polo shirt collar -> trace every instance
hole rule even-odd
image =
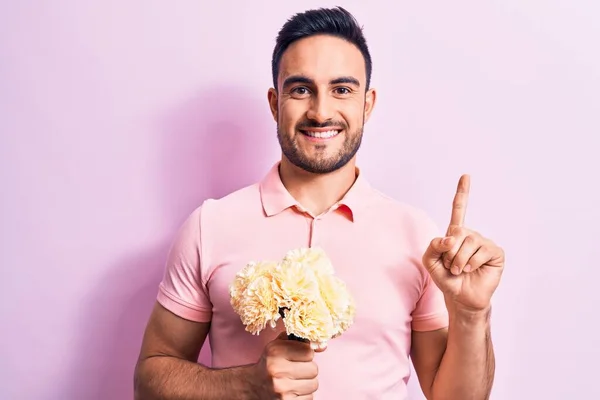
[[[259,184],[261,200],[263,208],[267,216],[277,215],[288,208],[295,207],[302,211],[303,207],[299,203],[288,191],[283,184],[279,174],[279,168],[280,162],[276,162]],[[356,168],[357,178],[353,185],[343,198],[338,203],[338,205],[347,207],[350,212],[350,219],[354,221],[358,212],[366,205],[367,198],[370,191],[370,186],[361,173],[359,168]]]

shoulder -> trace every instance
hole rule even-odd
[[[372,201],[369,209],[372,217],[381,223],[392,225],[396,229],[419,236],[429,236],[439,234],[439,228],[433,218],[424,209],[413,204],[408,203],[392,197],[378,189],[372,188]]]
[[[241,188],[220,198],[209,198],[203,201],[203,202],[199,208],[202,214],[202,217],[215,215],[224,217],[228,215],[242,213],[252,208],[257,205],[260,206],[260,193],[259,184],[257,183]]]
[[[263,215],[262,204],[260,198],[259,184],[257,183],[242,188],[228,194],[220,198],[210,198],[206,199],[192,211],[188,216],[184,226],[195,229],[203,242],[209,237],[217,235],[221,232],[230,232],[234,231],[248,221],[255,221]]]

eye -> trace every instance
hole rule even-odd
[[[303,96],[309,94],[309,89],[303,86],[298,86],[300,87],[296,87],[291,90],[291,94],[294,95],[299,96]]]
[[[334,89],[335,93],[339,95],[347,95],[352,93],[351,89],[350,89],[346,87],[338,87]]]

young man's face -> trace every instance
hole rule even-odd
[[[269,92],[269,99],[273,115],[277,123],[278,138],[284,155],[292,164],[312,173],[328,173],[341,168],[354,158],[361,143],[364,124],[368,119],[374,104],[375,96],[374,90],[366,91],[366,74],[365,61],[359,49],[354,45],[340,38],[322,35],[302,39],[292,44],[283,54],[279,68],[277,93],[273,88]]]

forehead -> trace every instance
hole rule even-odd
[[[319,83],[343,76],[351,76],[359,80],[363,88],[366,81],[366,74],[365,61],[359,49],[353,44],[343,39],[327,35],[316,35],[296,41],[286,49],[280,61],[278,81],[279,84],[290,75],[302,75],[313,79]]]

